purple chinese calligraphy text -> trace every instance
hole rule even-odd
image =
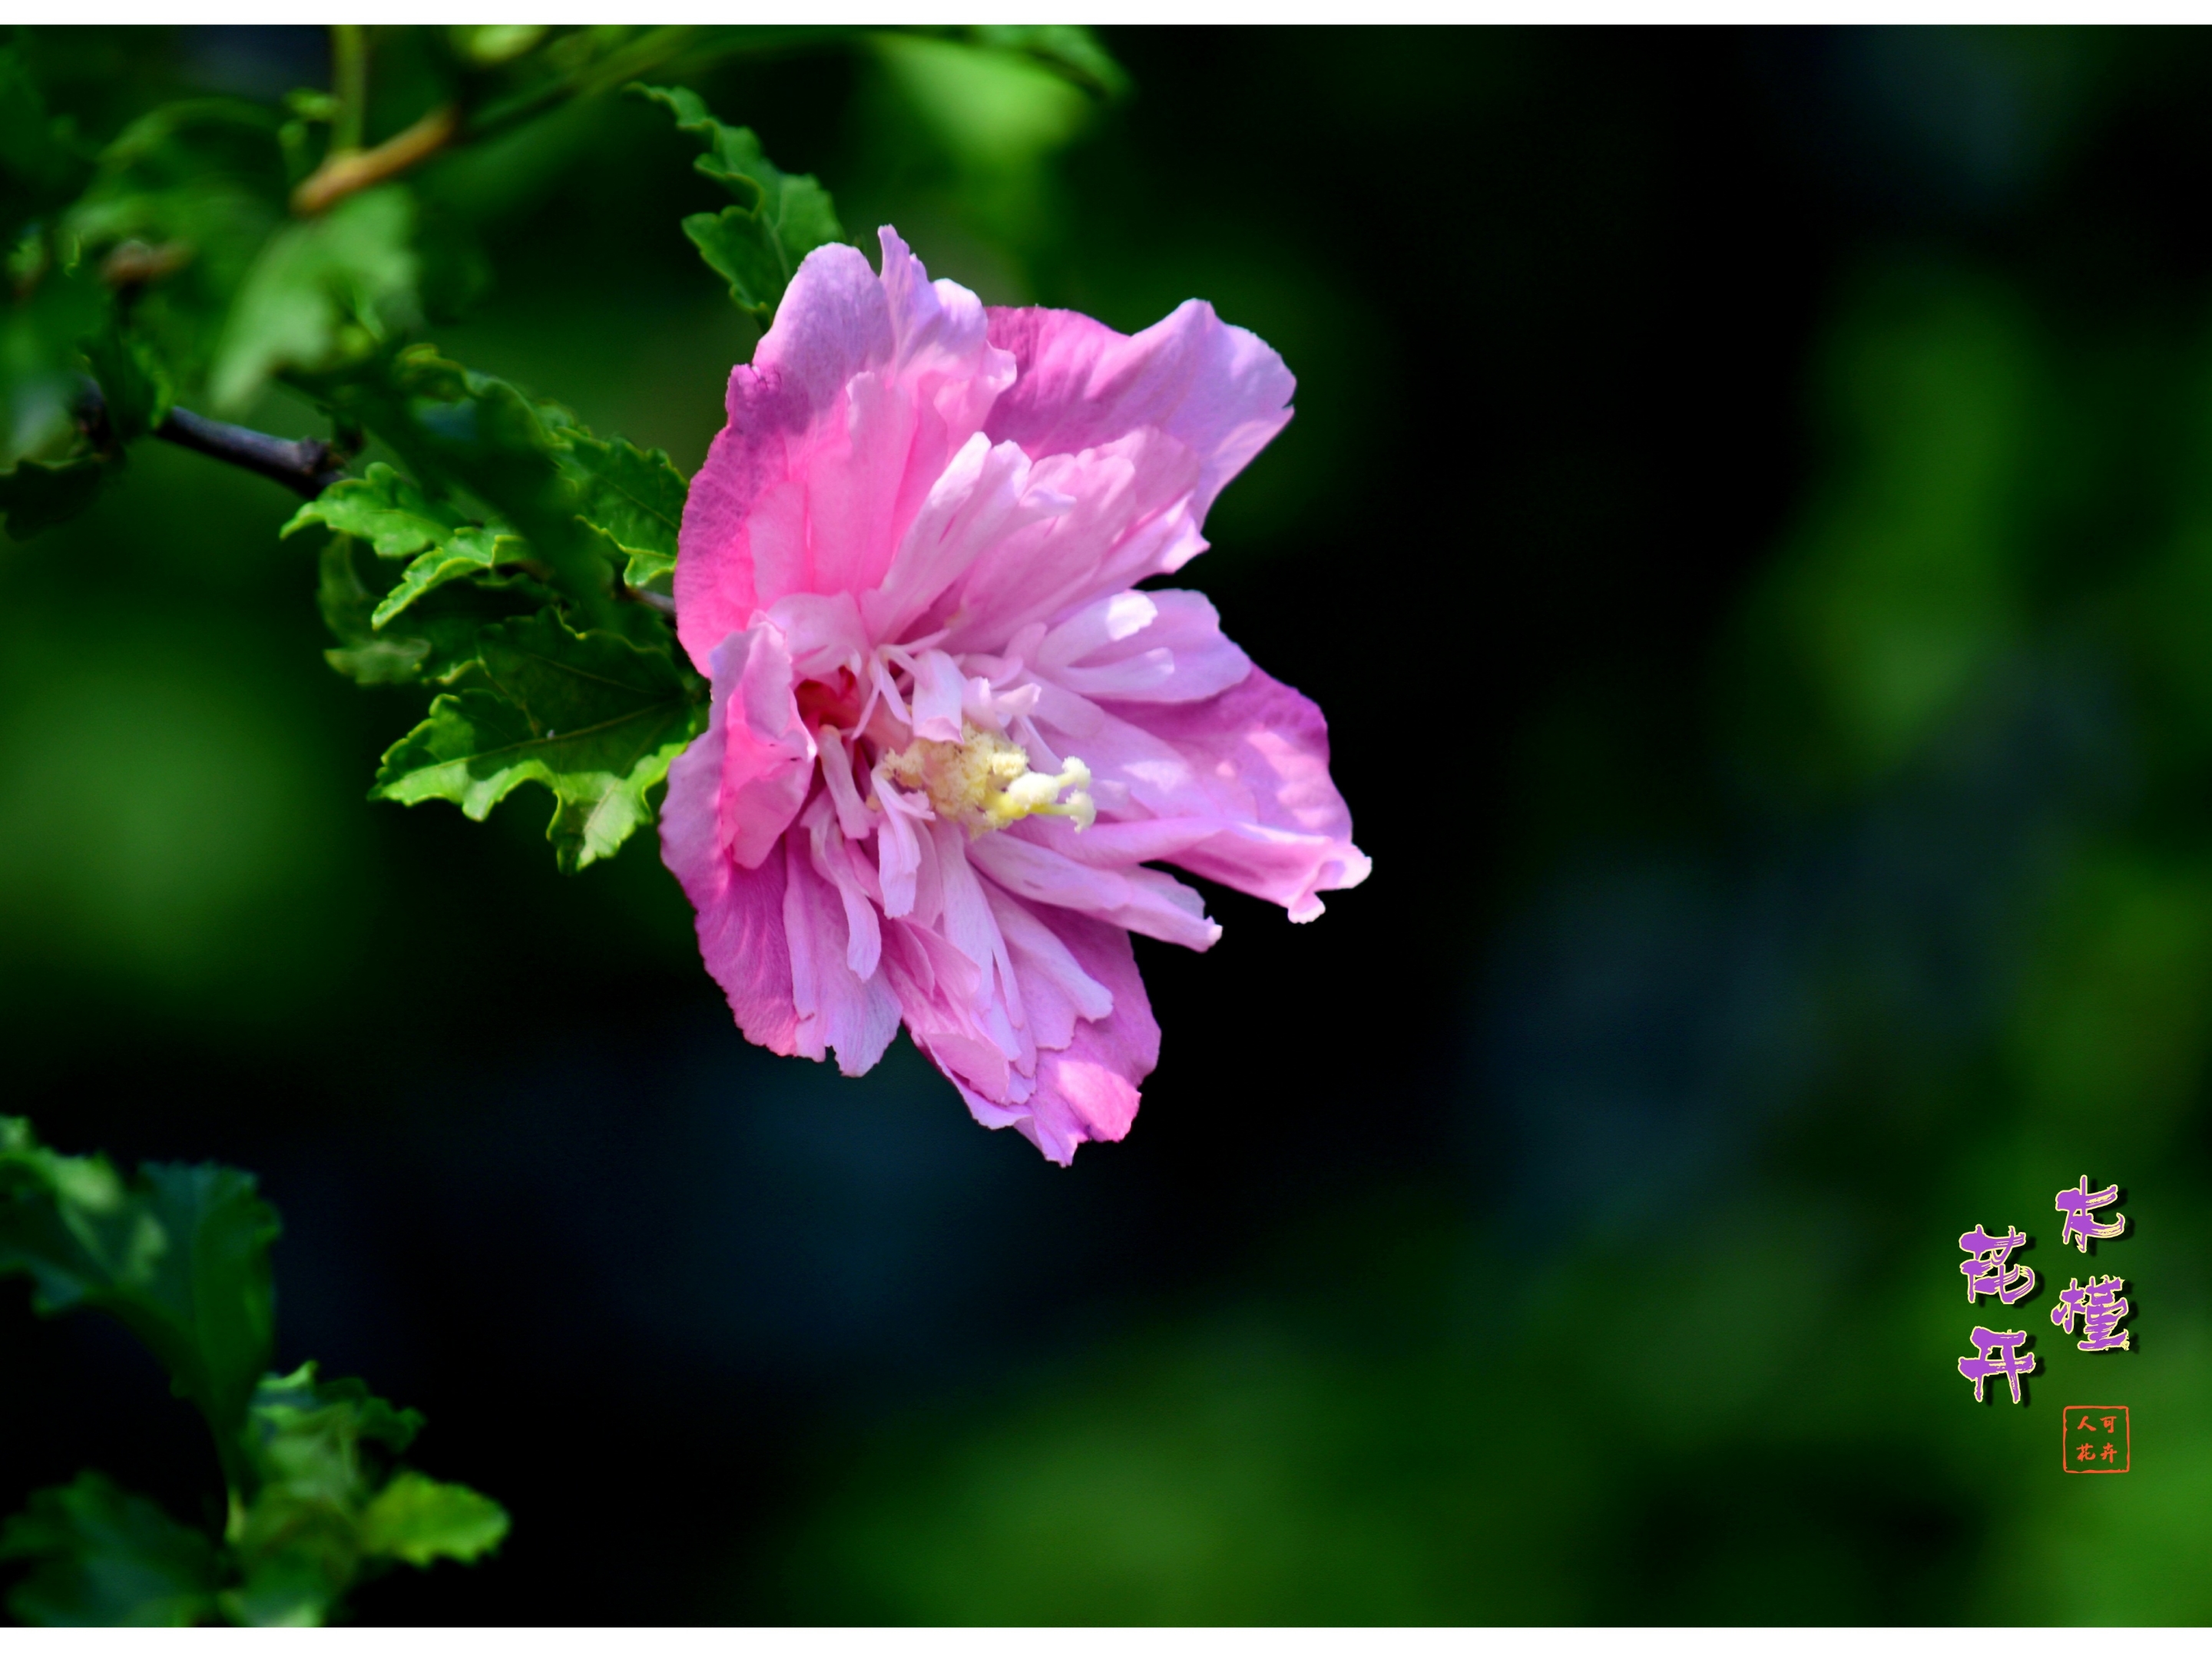
[[[1959,1246],[1969,1257],[1959,1268],[1967,1279],[1966,1294],[1970,1305],[1981,1295],[1992,1295],[2008,1306],[2033,1291],[2036,1282],[2035,1270],[2023,1264],[2008,1265],[2010,1252],[2027,1243],[2027,1236],[2008,1225],[2006,1234],[1992,1237],[1978,1225],[1960,1237]]]
[[[1960,1374],[1973,1382],[1976,1401],[1983,1401],[1985,1378],[2001,1373],[2008,1378],[2014,1403],[2024,1403],[2020,1378],[2033,1372],[2038,1365],[2037,1355],[2018,1352],[2027,1339],[2027,1332],[1997,1332],[1977,1325],[1970,1335],[1978,1352],[1975,1356],[1961,1357],[1957,1363]]]
[[[2051,1310],[2051,1322],[2072,1335],[2077,1316],[2083,1322],[2083,1339],[2075,1345],[2082,1352],[2130,1348],[2130,1334],[2116,1330],[2119,1321],[2130,1312],[2130,1303],[2119,1294],[2125,1282],[2122,1278],[2108,1275],[2101,1279],[2093,1278],[2085,1286],[2077,1279],[2058,1294],[2058,1304]]]
[[[2070,1240],[2086,1255],[2090,1240],[2117,1237],[2124,1231],[2126,1217],[2117,1213],[2110,1223],[2099,1224],[2092,1212],[2114,1203],[2120,1190],[2116,1184],[2092,1193],[2086,1173],[2075,1188],[2061,1191],[2054,1198],[2055,1208],[2065,1215],[2061,1238],[2062,1248]]]

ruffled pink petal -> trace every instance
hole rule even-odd
[[[1158,1063],[1160,1035],[1136,967],[1127,933],[1066,912],[1042,912],[1037,917],[1065,946],[1073,963],[1110,997],[1111,1009],[1103,1018],[1084,1018],[1075,1024],[1066,1046],[1039,1050],[1033,1090],[1025,1101],[1010,1103],[980,1093],[955,1072],[946,1071],[978,1121],[988,1127],[1014,1126],[1053,1161],[1066,1165],[1084,1141],[1119,1141],[1131,1127],[1139,1106],[1139,1085]]]
[[[710,654],[713,696],[708,728],[685,754],[719,751],[717,830],[722,845],[737,866],[749,869],[759,866],[799,810],[811,785],[817,747],[796,707],[791,659],[779,629],[765,626],[730,635]]]
[[[1051,512],[1010,530],[977,556],[963,578],[928,614],[947,629],[943,647],[950,651],[995,651],[1028,625],[1056,620],[1067,611],[1130,587],[1146,577],[1173,571],[1205,548],[1189,500],[1200,477],[1199,458],[1174,439],[1148,428],[1079,453],[1048,456],[1031,464],[1024,488],[1032,498],[1052,500]]]
[[[994,883],[981,884],[1019,985],[1027,1038],[1036,1050],[1065,1048],[1080,1020],[1103,1019],[1113,1011],[1111,992],[1085,971],[1061,939],[1030,908]]]
[[[1054,849],[1073,862],[1114,866],[1133,849],[1285,907],[1293,921],[1310,921],[1324,909],[1318,893],[1354,887],[1368,877],[1371,863],[1352,842],[1349,811],[1328,775],[1326,722],[1310,701],[1255,668],[1231,690],[1196,702],[1096,703],[1052,686],[1039,704],[1036,723],[1054,749],[1080,755],[1093,773],[1092,794],[1105,818],[1081,835],[1064,823],[1029,820],[1003,833]]]
[[[1017,445],[992,446],[979,432],[959,451],[939,478],[907,531],[880,586],[862,597],[860,609],[873,638],[890,641],[907,638],[913,624],[990,548],[1028,524],[1067,509],[1067,500],[1054,492],[1029,488],[1030,462]]]
[[[728,421],[692,484],[681,526],[675,583],[680,641],[702,668],[721,638],[750,624],[754,611],[793,592],[861,593],[881,582],[902,537],[953,457],[967,444],[1014,373],[1011,357],[988,343],[983,308],[970,293],[949,282],[932,283],[894,232],[882,232],[884,274],[879,279],[856,250],[837,244],[817,249],[801,264],[751,364],[733,369],[727,397]]]
[[[841,1072],[848,1076],[862,1075],[879,1060],[899,1028],[901,1007],[887,983],[879,976],[856,973],[851,962],[855,917],[836,886],[817,870],[808,835],[799,830],[785,837],[786,877],[782,917],[787,937],[795,1026],[793,1041],[797,1053],[818,1060],[834,1048]],[[869,955],[875,954],[872,918],[867,924]]]
[[[1015,385],[994,404],[985,428],[994,441],[1014,441],[1034,458],[1097,447],[1149,426],[1167,434],[1194,453],[1201,462],[1193,510],[1201,519],[1219,491],[1287,422],[1296,382],[1275,351],[1248,331],[1222,323],[1208,303],[1193,300],[1143,332],[1128,337],[1080,313],[1042,308],[993,308],[989,314],[990,339],[1014,355]]]
[[[865,656],[869,642],[857,605],[849,594],[841,593],[789,593],[767,607],[763,613],[782,635],[796,680],[828,678],[840,668],[851,668]]]
[[[767,859],[757,870],[739,869],[728,857],[718,830],[720,750],[711,732],[697,740],[672,765],[659,826],[664,861],[678,879],[695,910],[695,928],[704,964],[723,990],[739,1027],[748,1039],[782,1055],[796,1053],[798,1016],[792,997],[792,970],[784,914],[785,860]]]
[[[1018,1065],[1029,1058],[1019,1042],[1011,1040],[1003,1021],[990,1018],[994,1008],[982,993],[982,975],[972,960],[935,929],[896,920],[885,930],[881,969],[901,1006],[908,1032],[920,1048],[951,1079],[994,1101],[1018,1104],[1030,1094],[1033,1083]]]

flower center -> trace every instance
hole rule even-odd
[[[1057,775],[1031,771],[1026,753],[1019,745],[963,721],[962,741],[956,743],[917,738],[905,749],[885,756],[881,764],[899,781],[925,793],[938,815],[968,827],[971,839],[1034,814],[1069,817],[1080,831],[1095,821],[1096,809],[1088,792],[1091,774],[1082,761],[1071,756]]]
[[[812,729],[828,722],[847,731],[854,727],[862,709],[864,689],[850,669],[839,667],[828,680],[811,679],[801,682],[795,690],[795,699],[803,720]]]

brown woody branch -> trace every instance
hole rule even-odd
[[[286,440],[204,416],[173,406],[152,432],[153,436],[270,479],[312,501],[342,477],[346,455],[325,441],[313,438]],[[74,411],[76,423],[99,452],[108,453],[116,447],[104,395],[97,383],[86,377],[80,380]]]

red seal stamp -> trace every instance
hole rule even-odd
[[[2130,1471],[2130,1409],[2124,1406],[2068,1406],[2062,1417],[2062,1468],[2069,1474],[2122,1474]]]

